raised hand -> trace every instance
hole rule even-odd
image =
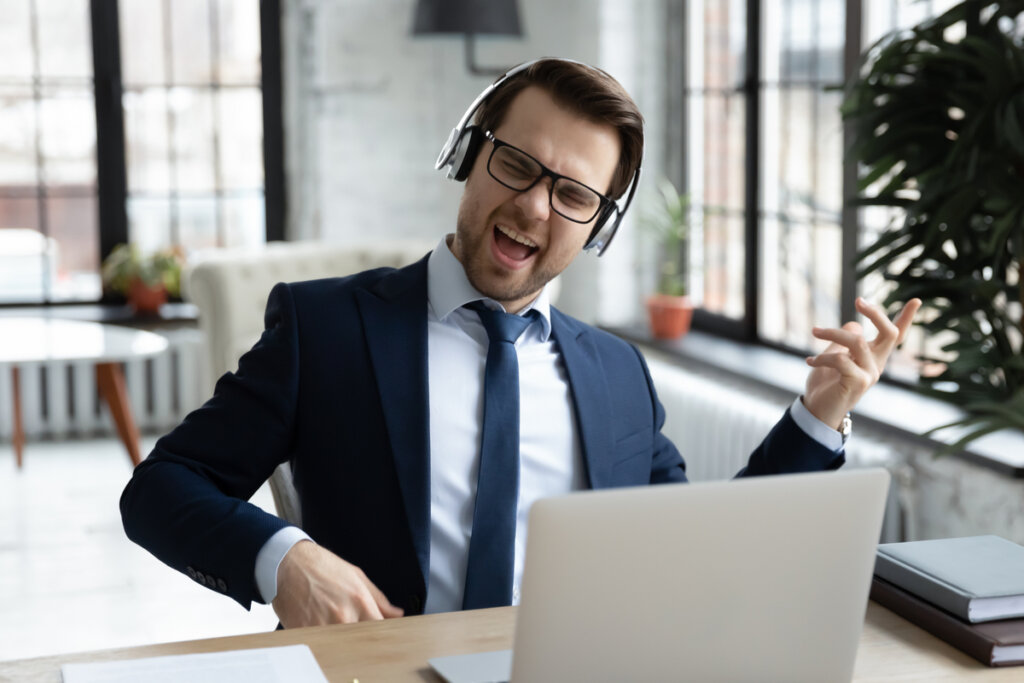
[[[403,610],[392,605],[383,593],[369,580],[361,569],[347,562],[328,550],[310,541],[297,542],[289,551],[278,568],[278,591],[272,605],[284,628],[354,622],[399,617],[404,614]]]
[[[878,332],[873,341],[866,341],[861,324],[849,321],[840,328],[813,328],[812,333],[815,337],[831,342],[823,352],[805,360],[813,369],[808,376],[803,402],[810,412],[825,424],[838,429],[846,413],[850,412],[867,390],[877,382],[891,353],[904,339],[921,304],[919,299],[911,299],[891,322],[881,308],[858,297],[855,304],[858,311],[870,320]]]

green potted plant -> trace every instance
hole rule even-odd
[[[924,358],[942,371],[922,379],[922,390],[963,406],[968,417],[955,424],[968,429],[962,439],[945,450],[953,450],[986,433],[1009,427],[1024,429],[1024,326],[1021,307],[1024,300],[1024,40],[1016,28],[1024,11],[1024,3],[965,1],[911,29],[887,35],[866,52],[859,75],[848,83],[842,112],[854,135],[849,152],[864,168],[856,203],[899,209],[888,229],[859,254],[859,276],[877,272],[892,284],[887,304],[920,297],[931,314],[920,323],[928,333],[949,335],[943,358]]]
[[[179,249],[165,249],[144,257],[135,245],[118,244],[103,262],[102,275],[105,287],[122,294],[136,313],[155,313],[169,297],[178,297],[180,293],[180,281],[183,258]]]
[[[657,183],[658,197],[652,207],[644,214],[641,224],[656,242],[657,281],[655,293],[649,296],[646,302],[652,335],[660,339],[677,339],[688,332],[693,314],[693,307],[687,295],[688,278],[688,215],[690,204],[688,196],[679,192],[667,178],[661,178]]]

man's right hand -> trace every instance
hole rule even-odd
[[[284,627],[288,628],[383,619],[403,616],[404,610],[392,605],[383,593],[369,580],[361,569],[345,561],[328,550],[308,540],[295,543],[282,560],[277,573],[277,594],[272,603],[273,608]]]

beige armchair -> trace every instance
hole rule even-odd
[[[194,265],[190,265],[183,277],[184,297],[198,306],[200,327],[204,335],[207,355],[206,394],[210,396],[216,378],[237,368],[238,358],[258,340],[263,330],[263,316],[269,292],[276,283],[345,275],[376,267],[407,265],[421,258],[436,245],[436,241],[394,240],[354,246],[317,242],[273,242],[257,249],[231,250],[215,250],[199,257]],[[301,510],[288,465],[281,465],[272,476],[270,483],[278,516],[301,527]]]

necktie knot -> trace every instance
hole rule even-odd
[[[480,302],[475,302],[468,306],[477,312],[491,342],[495,341],[513,343],[513,345],[538,314],[533,309],[525,316],[506,313],[502,311],[488,308]]]

